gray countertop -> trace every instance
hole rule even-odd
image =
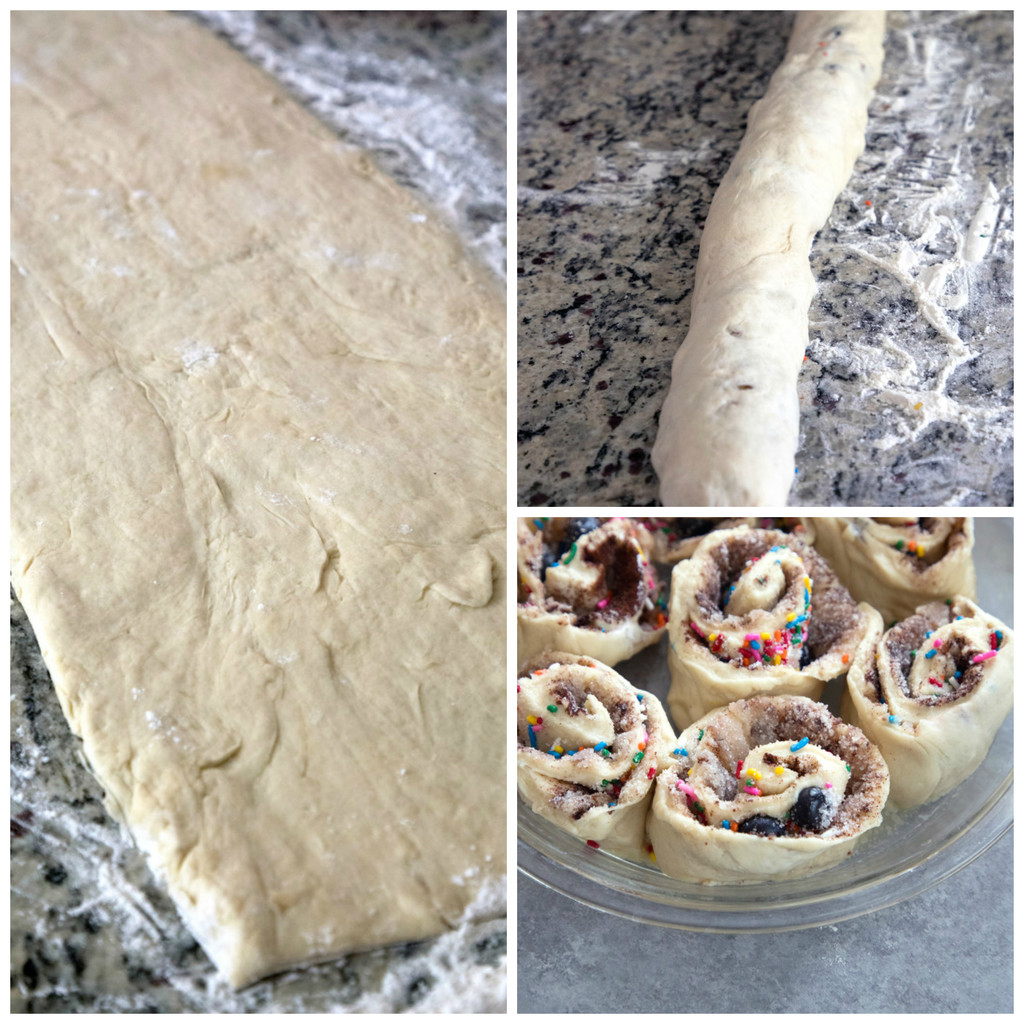
[[[520,1012],[742,1012],[746,1013],[855,1012],[1012,1012],[1013,1002],[1013,831],[1006,833],[976,859],[931,888],[897,904],[846,921],[789,932],[733,934],[673,930],[627,920],[572,900],[520,873],[518,877],[518,1007]],[[1012,520],[975,519],[979,604],[1013,625]],[[643,675],[656,657],[651,649],[615,668],[628,679],[659,692]]]
[[[518,366],[518,503],[529,506],[657,504],[657,480],[649,459],[674,353],[685,336],[701,230],[710,201],[743,135],[746,115],[784,54],[793,16],[787,12],[528,12],[519,21]],[[1012,12],[889,12],[883,73],[870,109],[866,150],[812,250],[811,267],[820,288],[810,310],[809,344],[799,383],[801,433],[790,505],[1012,505]],[[995,226],[973,250],[966,239],[987,214]]]
[[[736,935],[674,931],[617,918],[575,902],[520,875],[518,890],[518,1006],[520,1012],[667,1013],[886,1013],[1013,1012],[1012,835],[1006,835],[984,855],[944,883],[914,899],[867,916],[802,931],[770,934]]]
[[[469,923],[436,940],[346,957],[334,963],[281,975],[235,993],[218,974],[183,924],[141,855],[103,809],[101,788],[82,764],[79,743],[69,732],[24,610],[12,601],[12,688],[11,899],[12,1010],[16,1012],[264,1012],[411,1011],[501,1012],[505,1006],[506,921],[500,916]],[[352,12],[290,13],[212,12],[195,15],[275,76],[351,144],[370,150],[390,174],[417,190],[448,216],[470,248],[501,274],[505,249],[505,15],[498,12]]]

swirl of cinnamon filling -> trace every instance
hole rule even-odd
[[[825,706],[804,697],[779,696],[739,700],[706,716],[683,731],[676,742],[671,767],[659,775],[648,825],[658,867],[671,876],[698,882],[742,882],[807,874],[827,868],[849,854],[859,835],[879,824],[888,791],[888,771],[881,755],[860,730],[833,717]]]
[[[547,649],[557,649],[594,657],[611,666],[660,639],[667,622],[659,580],[643,553],[630,520],[551,519],[541,522],[542,529],[532,529],[530,521],[520,520],[518,530],[519,583],[517,616],[519,660],[527,659]]]
[[[972,554],[974,541],[973,519],[966,517],[930,517],[914,519],[899,517],[824,517],[816,520],[816,545],[855,599],[866,601],[879,611],[887,623],[906,617],[920,604],[958,594],[975,598],[976,578]]]
[[[879,747],[891,770],[893,804],[908,808],[940,798],[965,780],[982,763],[1000,726],[1013,704],[1013,633],[1009,627],[965,597],[958,596],[946,602],[927,603],[885,632],[881,614],[870,612],[868,633],[857,651],[848,676],[842,707],[844,718],[857,724]]]
[[[736,699],[763,693],[788,693],[818,698],[827,680],[843,675],[866,628],[866,617],[817,552],[797,538],[780,532],[743,527],[709,534],[690,558],[673,569],[669,617],[671,685],[667,701],[676,724],[685,724]]]
[[[593,846],[636,860],[644,858],[646,817],[657,771],[669,762],[673,733],[660,703],[653,695],[636,689],[611,668],[593,660],[563,652],[548,652],[523,666],[517,684],[517,776],[519,792],[534,811]]]

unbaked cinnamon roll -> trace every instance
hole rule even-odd
[[[671,685],[668,696],[669,713],[678,726],[686,725],[715,708],[755,694],[794,694],[818,698],[828,680],[844,675],[866,628],[865,606],[857,605],[818,552],[795,536],[776,531],[741,527],[712,533],[704,539],[688,560],[678,563],[672,574],[669,620]]]
[[[887,624],[910,615],[918,605],[958,594],[975,598],[976,580],[973,558],[974,531],[972,518],[909,518],[824,517],[816,520],[816,545],[855,599],[868,602],[881,613]]]
[[[907,808],[932,801],[951,791],[973,773],[984,759],[1013,702],[1013,630],[960,595],[947,601],[927,603],[885,632],[881,615],[869,611],[868,634],[855,655],[842,704],[843,718],[858,725],[879,748],[890,767],[893,805]]]
[[[520,519],[518,529],[518,657],[521,662],[545,650],[556,649],[594,657],[612,666],[660,639],[668,619],[656,573],[644,555],[629,519],[610,520],[554,518],[535,522]]]
[[[662,564],[673,564],[684,558],[690,557],[704,536],[715,530],[732,528],[741,525],[748,525],[794,533],[804,541],[813,542],[814,536],[812,520],[794,517],[784,518],[753,518],[711,519],[681,517],[677,518],[633,518],[637,528],[637,535],[642,547],[652,561]]]
[[[844,859],[864,832],[880,824],[889,786],[888,771],[881,754],[860,730],[833,717],[827,707],[803,697],[779,696],[740,700],[707,715],[682,732],[675,744],[671,766],[658,776],[647,827],[658,867],[667,874],[690,882],[742,882],[786,878],[820,871]]]
[[[646,820],[656,774],[668,764],[674,735],[660,703],[654,695],[635,688],[608,666],[588,658],[561,652],[549,652],[524,665],[517,683],[518,790],[532,810],[593,846],[637,861],[646,858]]]

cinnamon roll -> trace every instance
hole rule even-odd
[[[690,557],[704,536],[715,530],[747,525],[796,533],[803,541],[814,542],[813,520],[794,517],[784,518],[754,518],[708,519],[680,517],[676,518],[633,518],[637,528],[637,535],[642,547],[652,561],[662,564],[673,564],[684,558]]]
[[[858,837],[880,823],[889,787],[888,769],[880,753],[860,730],[833,717],[826,706],[800,696],[778,696],[741,699],[700,719],[678,736],[669,768],[659,774],[647,827],[658,867],[670,876],[693,882],[742,882],[793,877],[819,871],[849,856]]]
[[[933,801],[951,791],[976,770],[986,756],[993,739],[1013,704],[1013,634],[1010,628],[963,596],[926,604],[886,631],[880,614],[870,610],[868,632],[853,659],[842,704],[843,718],[858,725],[880,749],[891,771],[892,799],[895,806],[910,807]]]
[[[816,520],[816,545],[855,599],[868,602],[890,623],[910,615],[918,605],[958,594],[975,598],[976,579],[972,553],[974,542],[973,520],[969,517],[949,518],[908,518],[824,517]]]
[[[667,622],[662,588],[635,535],[633,524],[627,519],[608,520],[582,519],[545,519],[536,524],[520,519],[518,529],[518,656],[521,662],[543,651],[556,649],[593,657],[611,666],[660,639]]]
[[[708,534],[688,560],[678,563],[672,574],[669,620],[671,685],[668,696],[669,711],[677,725],[686,725],[708,712],[745,696],[785,693],[819,698],[826,682],[844,674],[866,629],[865,605],[858,606],[816,550],[795,536],[777,531],[740,527]]]
[[[532,810],[593,846],[637,861],[646,858],[646,820],[656,774],[669,763],[674,735],[660,702],[651,694],[633,687],[613,669],[592,659],[563,652],[549,652],[523,665],[517,684],[518,791]]]

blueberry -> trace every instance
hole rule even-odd
[[[773,836],[781,836],[785,834],[785,825],[781,820],[765,815],[756,815],[745,820],[738,825],[738,831],[745,833],[768,837]]]
[[[802,828],[812,831],[819,832],[828,827],[831,822],[833,815],[832,807],[824,791],[817,787],[808,787],[801,791],[791,811],[791,820]]]
[[[546,573],[548,568],[559,561],[558,553],[553,548],[544,543],[542,550],[542,563],[540,571],[540,579],[546,582]]]
[[[562,543],[567,548],[580,537],[599,528],[601,524],[598,518],[592,517],[571,518],[566,525],[563,535]]]

